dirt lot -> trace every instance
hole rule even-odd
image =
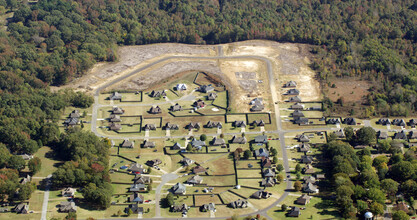
[[[360,81],[355,79],[338,79],[331,81],[331,85],[335,83],[335,88],[328,87],[328,95],[331,100],[335,102],[341,97],[343,97],[345,102],[347,103],[360,102],[363,100],[363,96],[365,96],[369,93],[368,90],[370,86],[369,82],[364,81]]]

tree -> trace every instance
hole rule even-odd
[[[0,144],[0,168],[2,168],[6,167],[7,163],[9,160],[11,155],[9,151],[5,145],[1,143]]]
[[[281,183],[284,179],[283,175],[281,174],[277,174],[276,178],[277,180],[277,182]]]
[[[402,182],[409,179],[414,175],[416,171],[415,166],[408,161],[401,161],[391,166],[390,174],[393,178],[395,180]]]
[[[207,140],[207,136],[204,134],[203,133],[200,137],[201,142],[202,141],[206,141]]]
[[[395,220],[409,220],[410,218],[410,216],[408,214],[401,210],[394,212],[392,216],[392,219]]]
[[[127,216],[131,216],[133,213],[132,209],[129,208],[127,214]]]
[[[277,151],[276,148],[271,148],[270,151],[272,156],[276,156],[277,155]]]
[[[188,144],[187,145],[186,150],[187,152],[191,152],[193,149],[192,145],[190,143]]]
[[[367,209],[368,211],[368,203],[362,200],[357,200],[357,208],[360,213],[364,213]]]
[[[147,191],[149,192],[152,191],[152,185],[150,183],[147,187]]]
[[[353,142],[354,138],[354,131],[352,127],[348,126],[349,127],[344,128],[344,132],[346,137],[346,140],[351,143]]]
[[[174,205],[174,195],[172,193],[168,193],[168,194],[165,199],[165,200],[167,207],[172,207],[170,206]]]
[[[381,181],[381,186],[382,190],[390,196],[395,196],[396,192],[397,193],[399,185],[399,183],[391,179],[385,179]]]
[[[9,158],[7,167],[10,168],[15,169],[20,171],[21,170],[25,167],[25,163],[24,159],[20,156],[16,155],[13,155]]]
[[[30,183],[26,183],[26,184],[20,186],[18,196],[18,200],[20,201],[24,201],[29,199],[32,193],[35,189],[35,187],[34,185]]]
[[[284,211],[286,211],[288,207],[286,204],[282,204],[281,206],[281,210]]]
[[[245,150],[243,156],[243,157],[246,161],[248,159],[252,156],[252,152],[249,150]]]
[[[382,215],[384,212],[384,206],[381,204],[377,202],[372,202],[370,206],[369,207],[370,211],[374,214],[376,215],[374,216]]]
[[[295,181],[294,183],[294,187],[295,191],[300,191],[302,188],[302,183],[299,181]]]
[[[69,212],[65,218],[67,220],[76,220],[77,218],[76,212]]]
[[[111,198],[113,190],[112,186],[108,183],[104,183],[102,186],[98,187],[93,183],[90,183],[83,189],[82,194],[85,200],[94,206],[99,209],[105,209],[109,207],[111,202]]]
[[[36,157],[32,158],[28,163],[28,167],[30,171],[32,174],[33,175],[37,173],[41,168],[41,162],[40,158]]]
[[[301,172],[302,168],[300,164],[297,163],[296,168],[295,166],[295,170],[297,173]]]
[[[284,170],[284,168],[282,164],[278,164],[276,168],[278,171],[278,172],[282,172],[280,171]]]
[[[272,163],[275,164],[279,163],[278,162],[278,158],[275,156],[274,155]]]
[[[370,145],[370,144],[375,142],[376,140],[376,131],[371,127],[362,127],[356,132],[357,140],[359,143],[360,144],[366,145]]]
[[[379,189],[375,188],[372,188],[368,190],[367,195],[368,198],[373,201],[382,204],[384,204],[386,197],[384,193]]]

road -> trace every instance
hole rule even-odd
[[[160,207],[161,195],[162,187],[168,182],[177,179],[179,176],[173,173],[170,173],[162,175],[161,179],[161,183],[157,186],[155,194],[155,218],[162,218],[160,211]]]
[[[51,183],[51,179],[52,175],[48,175],[46,179],[44,180],[46,181],[45,188],[43,203],[42,207],[42,211],[41,220],[46,220],[47,212],[49,197],[49,191]]]

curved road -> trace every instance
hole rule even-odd
[[[102,90],[112,85],[128,78],[140,72],[157,64],[173,59],[207,60],[230,59],[253,59],[260,60],[266,63],[269,80],[269,84],[272,96],[273,103],[278,103],[278,93],[276,87],[272,65],[271,61],[267,58],[260,56],[251,55],[233,56],[223,56],[222,46],[218,46],[220,56],[210,57],[199,57],[177,56],[166,57],[144,66],[105,84],[97,88],[94,94],[94,102],[92,114],[91,129],[97,136],[106,137],[98,133],[96,124],[97,118],[97,111],[100,106],[99,101],[99,95]],[[288,159],[285,144],[285,138],[284,134],[287,132],[282,129],[282,124],[278,104],[274,104],[275,118],[277,130],[266,132],[269,133],[279,133],[284,168],[287,175],[290,174]],[[260,214],[272,220],[267,214],[267,210],[274,208],[288,196],[288,189],[292,189],[290,178],[286,178],[286,189],[278,200],[266,208],[255,212],[243,215],[244,216]],[[226,217],[217,217],[215,218],[187,218],[190,219],[223,219]],[[160,214],[158,214],[154,217],[161,218]],[[179,218],[163,218],[175,220]],[[261,132],[246,132],[251,133],[263,133]],[[166,138],[165,137],[153,137],[156,138]],[[305,129],[308,130],[315,130],[313,129]]]

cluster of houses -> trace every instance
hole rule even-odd
[[[122,121],[121,118],[121,114],[122,116],[125,112],[122,108],[115,106],[114,106],[111,111],[111,113],[109,117],[109,126],[110,130],[114,131],[118,131],[121,130],[122,127],[120,123]]]
[[[416,127],[417,123],[417,119],[410,119],[408,123],[406,123],[404,119],[393,119],[392,121],[388,118],[381,118],[375,123],[382,125],[392,125],[404,127],[407,125],[413,128]]]
[[[128,190],[130,194],[129,195],[126,202],[130,204],[125,208],[124,212],[128,214],[130,209],[133,214],[139,214],[143,213],[143,207],[139,207],[139,204],[143,204],[145,202],[143,194],[148,191],[148,186],[152,183],[152,179],[148,176],[141,175],[149,171],[142,165],[137,163],[133,163],[129,166],[128,171],[135,175],[132,181],[133,181],[131,185]],[[152,160],[146,162],[147,166],[148,165],[153,167],[163,162],[159,159]]]
[[[79,124],[81,115],[80,114],[79,110],[73,110],[69,115],[66,120],[65,120],[63,124],[68,127],[72,127],[78,124]]]

